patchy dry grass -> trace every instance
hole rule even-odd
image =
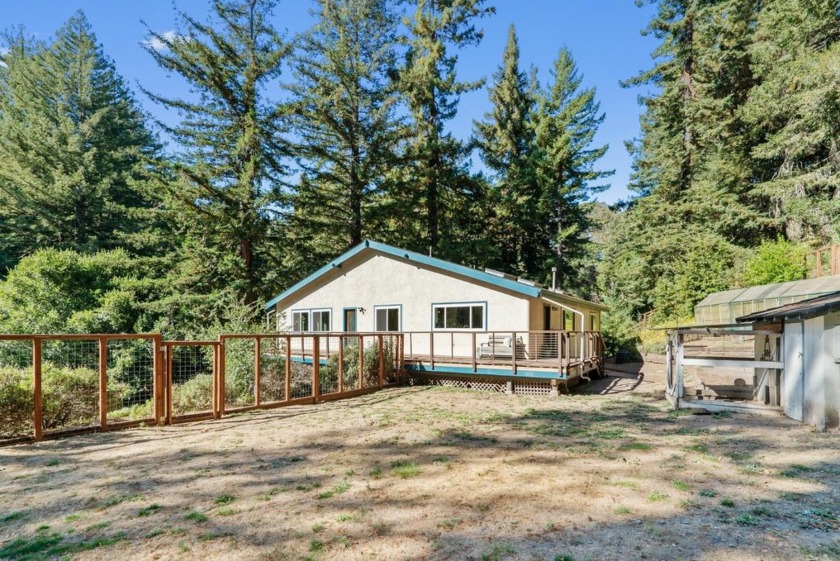
[[[567,560],[681,559],[742,561],[840,560],[840,440],[837,433],[821,434],[790,420],[729,416],[694,416],[670,412],[651,385],[613,377],[585,388],[590,392],[556,398],[501,395],[440,388],[400,388],[341,402],[240,415],[210,422],[79,436],[40,444],[0,448],[0,559],[173,559],[340,560],[364,559]]]

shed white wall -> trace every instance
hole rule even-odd
[[[783,376],[783,405],[785,414],[795,419],[815,425],[820,430],[840,425],[840,351],[836,347],[840,332],[840,312],[785,325],[785,370]]]
[[[432,305],[448,303],[486,303],[486,330],[528,331],[529,327],[530,298],[518,296],[475,282],[471,282],[435,269],[429,269],[417,263],[379,254],[369,254],[358,261],[348,261],[342,268],[314,282],[308,290],[297,294],[294,301],[282,301],[277,305],[279,328],[291,329],[293,311],[313,309],[329,309],[331,313],[331,331],[343,331],[343,310],[347,308],[361,308],[366,311],[357,315],[357,331],[375,331],[375,307],[393,305],[401,307],[401,331],[432,331]],[[411,343],[415,353],[428,352],[429,336],[413,336]],[[465,336],[457,338],[467,345],[461,353],[468,356],[474,351],[469,348],[471,337]]]

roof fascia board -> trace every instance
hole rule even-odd
[[[372,250],[411,262],[416,262],[432,268],[442,270],[532,298],[539,298],[543,291],[538,288],[524,285],[516,281],[495,276],[485,272],[399,248],[371,240],[366,240],[306,277],[266,303],[265,309],[269,310],[309,284],[336,268],[340,268],[346,261],[365,250]]]

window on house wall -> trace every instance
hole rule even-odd
[[[400,310],[399,306],[377,306],[375,309],[375,331],[400,331]]]
[[[292,311],[292,327],[293,331],[297,332],[310,331],[310,311]]]
[[[312,310],[312,331],[325,331],[327,332],[331,330],[331,310]]]
[[[577,330],[576,321],[577,320],[576,315],[572,312],[568,311],[564,311],[564,330],[569,331],[573,331]]]
[[[592,313],[591,315],[590,313],[590,330],[594,331],[598,331],[597,325],[596,314]]]
[[[482,330],[486,328],[485,319],[486,313],[486,304],[473,304],[442,304],[433,306],[434,329],[459,329]]]

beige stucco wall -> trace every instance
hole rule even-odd
[[[563,309],[558,305],[552,305],[542,299],[533,299],[530,303],[530,316],[529,329],[533,331],[544,330],[544,306],[548,305],[552,307],[550,321],[551,325],[550,330],[563,330]],[[584,314],[584,331],[600,331],[600,310],[583,305],[576,302],[570,302],[563,304]],[[575,329],[580,330],[580,318],[578,314],[575,314]]]
[[[343,331],[343,309],[348,308],[363,308],[366,312],[358,314],[358,331],[374,332],[375,306],[388,305],[401,305],[401,331],[432,331],[432,303],[486,303],[486,331],[511,330],[525,331],[529,329],[529,299],[472,281],[467,281],[436,269],[429,269],[420,264],[376,253],[368,253],[344,263],[342,267],[322,277],[303,292],[295,293],[293,301],[281,301],[277,305],[279,328],[291,329],[293,311],[311,309],[330,309],[332,314],[332,331]],[[466,332],[454,338],[438,336],[434,347],[438,353],[444,344],[465,347],[460,351],[469,357],[472,338],[471,333]],[[429,336],[412,336],[415,349],[429,346]],[[485,335],[478,337],[480,343],[487,339]]]

